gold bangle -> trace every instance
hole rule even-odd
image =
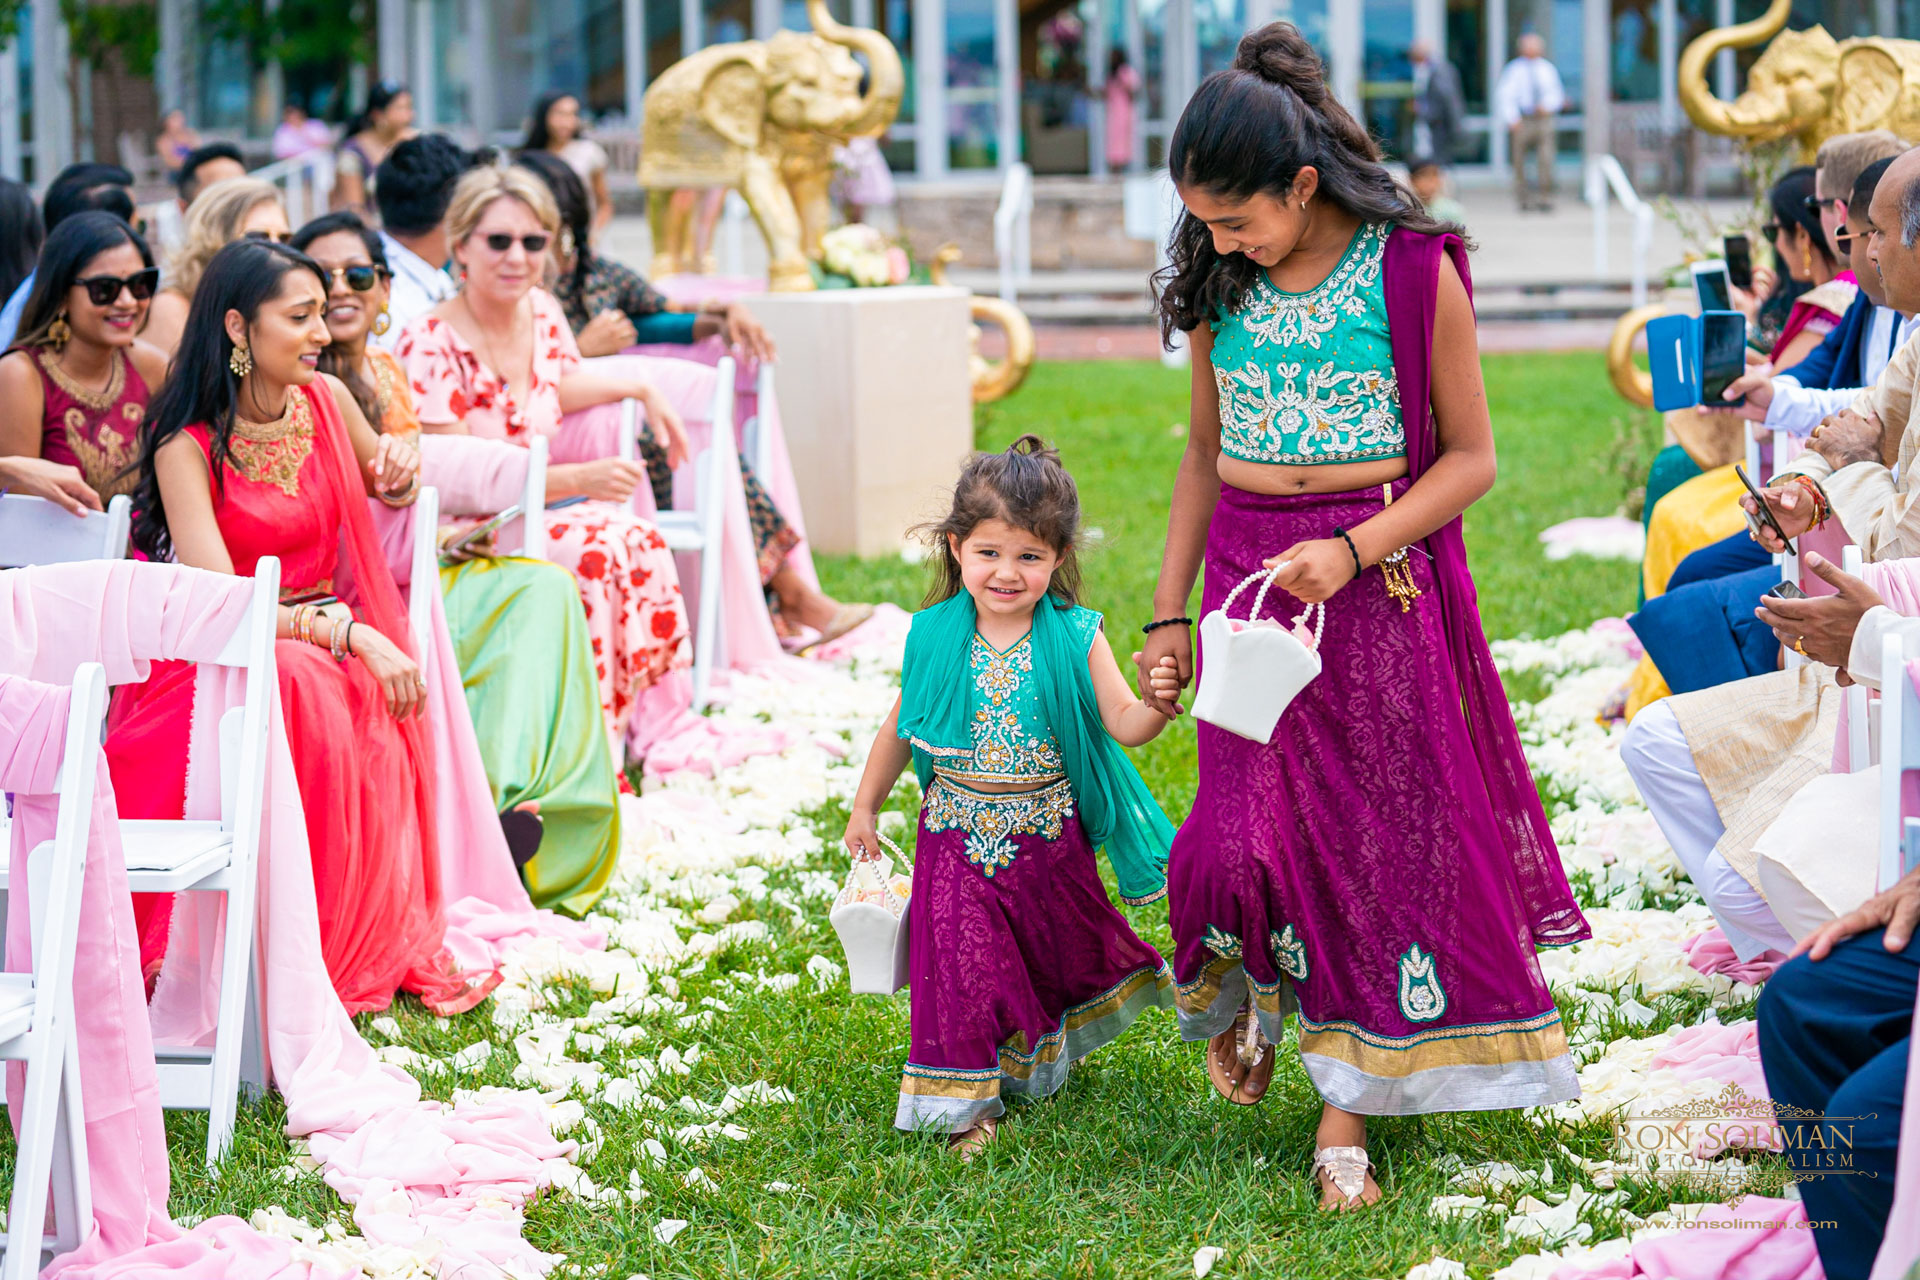
[[[406,490],[396,496],[383,493],[376,493],[377,499],[390,508],[401,509],[411,505],[417,500],[420,487],[417,472],[412,482]]]

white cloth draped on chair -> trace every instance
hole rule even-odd
[[[366,1206],[355,1218],[368,1238],[411,1248],[425,1238],[437,1242],[442,1272],[499,1277],[509,1268],[544,1274],[556,1261],[522,1239],[523,1205],[577,1149],[551,1133],[543,1099],[533,1090],[500,1091],[453,1108],[422,1099],[415,1080],[381,1061],[358,1034],[333,991],[322,959],[304,814],[282,720],[272,716],[260,865],[259,924],[269,1067],[287,1106],[287,1133],[306,1137],[327,1181],[346,1201]],[[256,1246],[238,1238],[228,1249],[220,1234],[239,1226],[231,1218],[201,1225],[183,1247],[165,1216],[165,1150],[152,1091],[152,1043],[144,1024],[124,871],[117,866],[88,881],[88,899],[111,893],[114,902],[97,908],[112,928],[82,935],[82,964],[104,964],[120,975],[116,996],[83,1012],[80,1029],[122,1046],[82,1079],[89,1134],[115,1161],[136,1161],[132,1174],[96,1158],[93,1181],[100,1242],[54,1265],[61,1277],[96,1278],[162,1274],[231,1275]],[[144,680],[154,659],[208,660],[247,610],[251,581],[183,567],[122,561],[0,572],[0,670],[58,684],[81,662],[101,661],[113,685]],[[212,1031],[210,936],[190,895],[183,895],[152,1006],[152,1036],[170,1042],[202,1042]],[[203,665],[196,678],[186,817],[218,818],[219,785],[194,767],[225,711],[243,701],[244,673]],[[225,1253],[200,1262],[178,1256],[182,1247]]]

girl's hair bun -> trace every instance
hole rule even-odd
[[[1271,83],[1292,89],[1309,108],[1319,109],[1324,106],[1327,94],[1325,69],[1319,54],[1294,25],[1287,22],[1273,22],[1244,36],[1237,45],[1233,69],[1252,73]]]

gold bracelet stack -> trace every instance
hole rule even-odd
[[[293,607],[290,628],[292,638],[302,643],[313,644],[313,621],[318,612],[316,607],[311,605],[297,605]]]
[[[352,623],[348,620],[337,619],[331,619],[330,651],[333,658],[338,662],[344,662],[349,655],[348,640]]]
[[[420,486],[417,472],[412,482],[406,490],[399,494],[393,495],[382,493],[375,494],[378,500],[391,508],[403,508],[412,504],[417,498]]]
[[[1379,563],[1389,594],[1399,602],[1403,613],[1410,611],[1412,602],[1422,594],[1412,577],[1407,549],[1403,547],[1385,556]],[[1383,510],[1393,502],[1391,484],[1383,485]]]

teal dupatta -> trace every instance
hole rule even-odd
[[[1124,900],[1133,906],[1153,901],[1165,895],[1165,868],[1174,830],[1122,748],[1106,731],[1093,688],[1086,646],[1068,617],[1077,607],[1051,597],[1034,611],[1030,640],[1040,698],[1061,753],[1083,827],[1095,848],[1104,846]],[[972,749],[970,682],[965,677],[977,624],[973,598],[964,591],[913,616],[903,667],[898,736],[912,743],[915,770],[924,793],[933,783],[934,752]]]

